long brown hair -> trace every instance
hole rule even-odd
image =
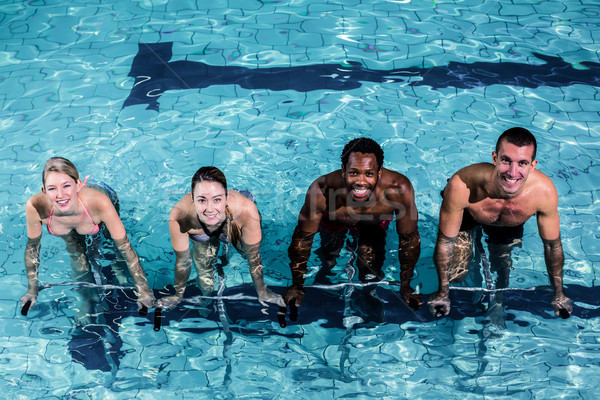
[[[198,169],[192,178],[191,184],[192,196],[193,199],[193,192],[197,184],[204,181],[215,182],[220,183],[223,187],[227,197],[227,182],[224,173],[219,169],[213,166],[205,166]],[[233,221],[233,215],[228,205],[227,204],[225,211],[227,222],[227,234],[229,239],[236,249],[240,249],[239,245],[241,244],[241,230]]]

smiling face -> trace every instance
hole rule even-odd
[[[195,210],[200,220],[208,227],[219,225],[225,220],[226,216],[225,210],[227,198],[225,188],[221,183],[212,181],[201,181],[196,184],[192,193]]]
[[[505,194],[509,195],[516,195],[524,185],[529,175],[534,169],[537,164],[537,160],[533,160],[533,155],[534,149],[533,145],[523,146],[519,147],[504,140],[500,145],[497,154],[494,150],[492,154],[495,168],[495,180]]]
[[[45,185],[42,189],[53,206],[58,207],[63,212],[74,210],[77,206],[77,194],[81,186],[81,181],[73,179],[72,177],[64,173],[58,172],[49,172],[45,178]]]
[[[367,154],[356,152],[351,152],[347,164],[342,166],[342,172],[346,186],[350,193],[354,201],[363,202],[370,199],[374,191],[381,174],[381,170],[378,165],[375,155],[369,153]]]

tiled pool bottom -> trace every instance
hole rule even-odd
[[[588,2],[389,1],[285,2],[232,1],[55,2],[11,2],[0,5],[0,62],[1,146],[0,231],[8,239],[0,244],[0,323],[3,395],[7,398],[102,398],[115,399],[262,398],[285,399],[342,398],[595,398],[598,354],[597,300],[598,242],[598,86],[594,73],[598,57],[596,33],[598,4]],[[80,169],[114,185],[122,201],[124,222],[156,291],[173,282],[173,266],[166,217],[200,163],[223,167],[232,185],[253,190],[263,217],[266,283],[280,293],[290,280],[286,250],[306,188],[315,177],[339,167],[341,146],[354,135],[369,135],[380,141],[386,153],[386,166],[401,171],[413,181],[417,193],[423,249],[413,284],[427,295],[436,289],[432,258],[441,190],[451,173],[469,163],[489,161],[496,136],[514,124],[531,128],[540,139],[539,168],[552,178],[560,194],[566,292],[575,302],[575,316],[565,321],[553,317],[549,304],[549,286],[535,220],[526,224],[526,245],[516,254],[511,286],[523,289],[506,293],[506,315],[491,314],[480,292],[452,291],[454,314],[448,319],[434,320],[425,308],[413,315],[388,288],[380,288],[384,314],[367,313],[357,290],[347,304],[343,293],[315,289],[297,321],[281,329],[273,313],[253,301],[225,300],[227,316],[189,304],[165,316],[160,332],[153,331],[152,317],[140,318],[125,293],[113,292],[93,325],[79,330],[74,322],[79,300],[72,287],[55,287],[41,291],[40,302],[26,319],[19,314],[18,299],[25,289],[22,258],[25,200],[39,190],[41,166],[55,153],[72,158]],[[187,61],[214,66],[230,80],[233,66],[253,69],[361,64],[364,69],[405,81],[360,80],[355,89],[278,90],[262,85],[221,84],[161,93],[158,111],[145,110],[145,104],[122,107],[134,88],[134,77],[128,76],[141,43],[173,43],[170,62]],[[63,244],[44,235],[42,277],[47,282],[70,281]],[[228,294],[252,294],[246,263],[235,255],[227,271]],[[395,234],[390,232],[385,278],[397,279]],[[462,81],[441,75],[452,62],[465,69]],[[489,74],[501,62],[514,62],[505,74]],[[569,66],[543,75],[563,59]],[[523,63],[533,68],[521,74]]]
[[[43,321],[37,321],[28,326],[32,331],[27,341],[11,340],[4,347],[11,358],[10,365],[19,360],[27,364],[29,372],[17,377],[22,388],[9,384],[6,393],[11,396],[27,393],[27,398],[60,398],[64,396],[75,398],[150,398],[179,399],[209,396],[220,398],[340,398],[356,396],[363,398],[423,398],[492,397],[543,398],[566,397],[593,398],[594,384],[580,377],[581,368],[594,374],[598,366],[586,355],[597,350],[597,328],[577,326],[581,321],[574,317],[577,322],[540,318],[529,311],[513,310],[507,313],[515,319],[507,322],[507,329],[500,334],[483,321],[482,316],[436,321],[397,321],[368,328],[344,329],[323,319],[304,325],[295,325],[282,329],[266,319],[245,320],[236,310],[248,311],[257,305],[242,305],[228,302],[227,310],[231,319],[229,332],[220,324],[216,316],[186,318],[163,327],[161,331],[149,334],[151,323],[134,316],[124,319],[118,332],[122,342],[119,367],[110,371],[88,370],[66,357],[67,348],[82,344],[81,336],[60,334],[71,330],[71,322],[61,317],[53,318],[52,329],[40,329]],[[567,337],[578,337],[579,344],[567,353],[553,351],[565,348],[565,339],[556,336],[557,329]],[[386,305],[386,311],[402,305],[392,301]],[[93,335],[89,335],[87,345],[93,344]],[[5,378],[11,375],[10,369],[5,372]],[[32,352],[32,341],[38,355]],[[324,301],[328,306],[335,301]]]

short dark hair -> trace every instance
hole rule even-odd
[[[384,153],[382,149],[378,143],[371,139],[366,137],[360,137],[352,140],[345,145],[343,149],[341,157],[342,164],[344,167],[347,165],[351,152],[357,152],[365,154],[373,154],[375,157],[378,164],[378,169],[381,169],[384,159]]]
[[[498,153],[501,143],[505,141],[519,147],[533,145],[533,152],[532,161],[536,159],[537,145],[536,139],[531,132],[524,128],[520,127],[515,127],[504,131],[498,139],[496,145],[496,153]]]

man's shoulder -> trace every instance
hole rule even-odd
[[[382,169],[381,183],[389,187],[396,187],[400,188],[401,187],[412,186],[412,185],[408,177],[401,173],[396,171],[385,168]]]
[[[550,177],[537,169],[532,172],[530,176],[530,180],[535,191],[538,195],[542,193],[549,194],[555,193],[556,189],[554,184]]]
[[[448,182],[443,191],[443,195],[444,199],[461,203],[467,202],[472,193],[478,193],[485,187],[494,168],[493,164],[487,163],[477,163],[466,166],[459,170],[448,179]]]
[[[486,162],[471,164],[459,170],[449,179],[449,183],[452,185],[460,183],[465,185],[470,188],[473,188],[477,186],[482,186],[486,184],[489,178],[491,173],[494,169],[494,165]]]
[[[329,188],[336,188],[344,186],[344,181],[341,169],[339,169],[328,173],[317,178],[312,182],[311,187],[319,187],[320,189]]]
[[[553,182],[552,182],[551,178],[541,171],[537,169],[534,169],[532,173],[532,177],[534,177],[537,182],[541,184],[546,185],[554,186]]]
[[[490,171],[494,169],[494,165],[488,162],[480,162],[482,163],[477,163],[469,165],[460,169],[455,173],[464,176],[476,176],[489,173]]]

